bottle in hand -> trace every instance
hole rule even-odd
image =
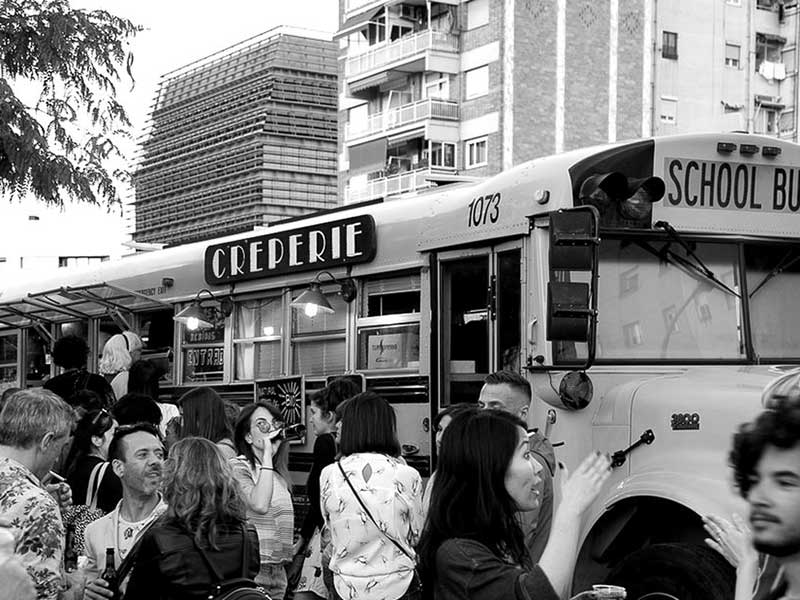
[[[106,548],[106,565],[104,570],[101,575],[101,578],[108,584],[109,588],[114,594],[113,599],[118,600],[120,596],[119,592],[117,571],[115,565],[115,552],[114,548]]]
[[[67,526],[65,549],[64,554],[64,568],[67,573],[77,571],[78,555],[75,546],[75,526],[71,524]]]

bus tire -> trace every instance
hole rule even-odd
[[[627,591],[627,600],[729,600],[734,597],[735,571],[728,562],[712,549],[701,545],[680,543],[665,543],[652,545],[632,553],[620,562],[608,576],[606,583],[624,586]]]

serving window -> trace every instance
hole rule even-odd
[[[415,372],[419,370],[419,346],[421,294],[419,273],[409,275],[365,281],[361,292],[357,327],[357,370],[362,371],[372,371],[399,370]]]
[[[225,325],[223,321],[211,328],[191,330],[184,326],[181,327],[182,345],[181,351],[182,365],[182,379],[184,384],[191,384],[223,381],[225,358],[225,348],[224,341]]]
[[[0,334],[0,392],[11,387],[17,387],[19,384],[18,367],[19,335],[16,331],[14,332]]]

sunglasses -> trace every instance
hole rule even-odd
[[[256,427],[261,433],[266,434],[282,429],[284,427],[284,423],[279,421],[275,421],[271,422],[266,419],[260,418],[262,419],[257,419],[254,423]]]
[[[94,428],[98,424],[100,420],[104,415],[111,418],[110,413],[105,409],[100,409],[91,422],[90,428]]]

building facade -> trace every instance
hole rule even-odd
[[[796,0],[421,0],[340,0],[339,55],[339,155],[340,191],[346,203],[387,198],[454,182],[484,177],[533,158],[586,146],[644,136],[701,131],[747,130],[797,140],[797,94],[796,42],[800,25]]]
[[[159,85],[135,173],[135,216],[134,241],[174,245],[246,231],[276,221],[337,204],[336,140],[337,136],[336,43],[279,27],[163,76]]]

